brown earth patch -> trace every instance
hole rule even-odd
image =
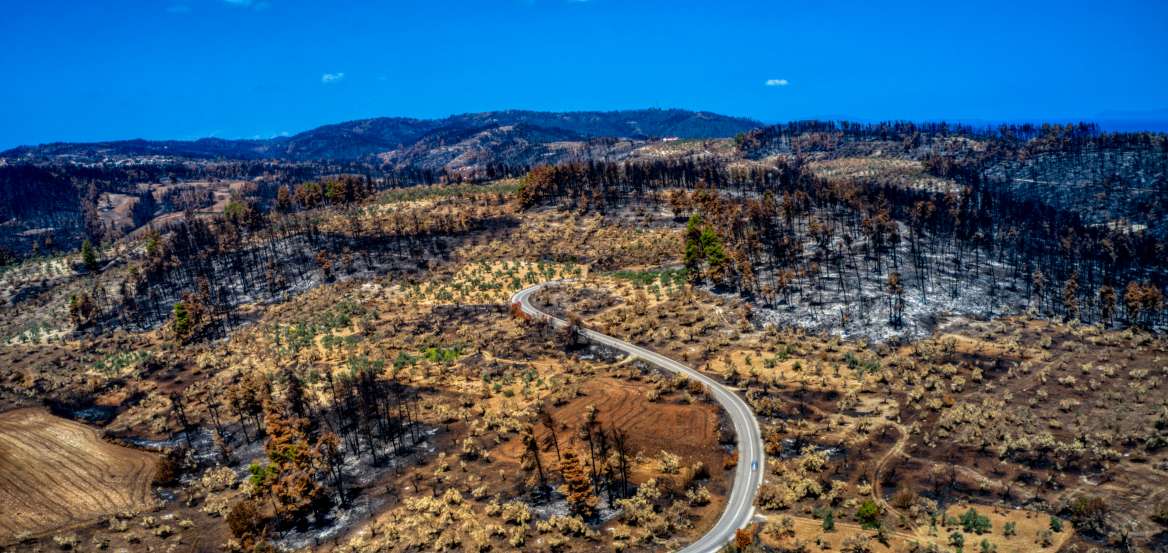
[[[647,401],[646,395],[651,386],[645,384],[606,377],[597,377],[581,385],[583,395],[561,406],[551,408],[561,442],[577,441],[574,430],[580,427],[589,406],[596,406],[599,423],[607,430],[616,427],[628,433],[631,452],[651,457],[664,450],[679,456],[688,462],[701,461],[713,470],[721,467],[724,453],[718,446],[719,413],[716,405],[699,402],[691,404]],[[499,457],[518,460],[522,452],[518,440],[513,440],[501,448]],[[536,427],[538,436],[542,439],[547,430],[541,425]]]
[[[630,454],[633,459],[630,480],[637,486],[655,478],[662,488],[676,493],[679,501],[685,501],[684,489],[701,484],[710,492],[710,503],[691,507],[693,518],[691,527],[673,536],[680,543],[687,543],[701,535],[713,525],[723,510],[733,475],[727,468],[729,457],[719,445],[721,412],[718,405],[699,400],[689,403],[679,402],[677,393],[663,394],[658,401],[648,401],[647,394],[654,387],[644,382],[597,376],[582,384],[582,395],[558,407],[549,407],[555,421],[561,448],[568,444],[586,453],[587,446],[576,436],[590,406],[596,406],[598,420],[604,429],[618,428],[627,433]],[[517,438],[502,444],[493,454],[497,459],[519,464],[523,446]],[[679,467],[687,467],[675,474],[666,474],[661,471],[660,456],[663,451],[678,456]],[[708,468],[709,480],[694,482],[692,469],[699,461]],[[543,457],[549,466],[555,462],[555,452],[545,450]],[[547,432],[546,426],[536,425],[536,434],[542,441]]]
[[[82,424],[54,416],[40,408],[26,408],[0,414],[0,500],[4,513],[0,518],[0,543],[6,543],[25,533],[34,535],[68,526],[85,523],[116,512],[147,508],[150,502],[150,484],[156,460],[152,454],[103,442],[95,430]]]

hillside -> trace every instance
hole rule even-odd
[[[70,159],[96,161],[109,158],[155,155],[201,159],[270,159],[296,161],[315,160],[356,160],[415,149],[420,145],[441,141],[448,144],[452,137],[469,136],[494,130],[525,133],[522,140],[536,144],[602,137],[645,139],[654,137],[705,138],[721,138],[730,137],[761,125],[758,121],[703,112],[650,109],[606,112],[567,112],[503,111],[456,115],[436,120],[387,117],[359,120],[323,126],[291,136],[259,140],[231,140],[208,138],[191,141],[150,141],[141,139],[90,143],[56,143],[34,146],[23,146],[0,153],[0,158],[17,159]]]
[[[22,514],[0,528],[0,546],[13,550],[159,550],[191,544],[224,550],[593,552],[682,550],[717,531],[721,514],[748,513],[756,522],[735,537],[739,553],[823,550],[880,553],[947,550],[1018,552],[1157,550],[1168,511],[1168,413],[1165,409],[1165,264],[1161,242],[1082,222],[972,181],[929,174],[919,161],[895,155],[792,161],[732,159],[720,140],[713,155],[593,160],[534,168],[522,179],[423,186],[356,176],[304,177],[289,163],[269,182],[215,180],[228,169],[207,163],[196,176],[172,167],[142,176],[169,212],[155,228],[107,238],[86,254],[58,250],[8,265],[0,275],[0,443],[20,452],[0,463],[19,482],[46,482],[42,494],[0,484]],[[579,340],[592,334],[555,330],[511,300],[520,289],[554,280],[529,298],[543,311],[670,358],[695,371],[683,374]],[[749,449],[719,391],[738,395],[761,440]],[[79,437],[74,448],[37,447],[60,431]],[[132,190],[125,185],[96,203],[98,214]],[[495,132],[474,132],[450,140],[495,143]],[[683,152],[706,146],[702,140],[658,143]],[[242,175],[263,166],[238,163]],[[753,490],[741,472],[759,475]],[[1018,230],[996,232],[1001,220]]]

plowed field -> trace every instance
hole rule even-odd
[[[145,508],[150,501],[150,484],[155,464],[155,457],[148,453],[103,442],[94,429],[73,421],[56,417],[41,409],[19,409],[0,414],[0,544],[8,543],[24,531],[33,534],[46,533],[62,527],[88,522],[119,511]]]

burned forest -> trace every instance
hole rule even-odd
[[[0,214],[5,220],[0,263],[0,498],[17,506],[0,521],[0,551],[683,551],[1008,552],[1159,551],[1168,543],[1168,340],[1168,179],[1168,141],[1162,133],[1110,133],[1093,124],[1000,125],[804,121],[772,125],[700,112],[650,110],[622,114],[503,112],[439,120],[365,120],[269,141],[145,141],[48,145],[5,152],[0,169]]]

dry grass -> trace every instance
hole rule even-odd
[[[836,521],[834,531],[824,531],[822,520],[804,516],[771,515],[760,535],[763,543],[776,548],[790,547],[797,543],[807,544],[809,551],[825,550],[840,551],[846,542],[864,541],[873,553],[924,551],[932,543],[942,551],[950,551],[953,547],[950,543],[951,532],[959,532],[962,536],[965,551],[981,551],[981,542],[986,540],[997,553],[1046,553],[1058,551],[1075,535],[1067,527],[1060,533],[1045,533],[1049,525],[1049,518],[1045,514],[1019,509],[1001,510],[977,506],[976,510],[991,521],[993,530],[984,534],[967,533],[957,526],[921,526],[908,531],[887,532],[887,543],[881,543],[874,530],[866,529],[854,522]],[[969,505],[952,505],[946,513],[956,518],[969,509]],[[1016,533],[1011,536],[1004,535],[1003,530],[1007,523],[1013,523]],[[1049,537],[1049,544],[1043,546],[1043,536]],[[782,522],[785,517],[790,519],[789,526]],[[778,528],[790,528],[780,533]],[[915,543],[921,549],[913,549]]]
[[[568,278],[579,278],[587,275],[588,267],[571,263],[547,263],[516,260],[508,261],[481,262],[463,265],[449,279],[433,279],[425,283],[408,286],[401,290],[407,300],[419,304],[505,304],[514,293],[528,286],[553,280]]]
[[[849,182],[879,180],[895,182],[905,187],[944,193],[959,191],[960,187],[955,181],[932,176],[926,173],[921,162],[912,160],[877,157],[845,157],[835,159],[819,160],[809,163],[808,167],[815,176],[832,181]]]
[[[655,212],[608,217],[596,215],[584,215],[552,209],[524,213],[517,228],[504,237],[485,240],[460,248],[455,252],[456,258],[468,262],[524,259],[587,262],[593,271],[606,271],[629,267],[663,266],[675,263],[679,260],[683,228],[679,225],[661,224],[662,214]]]

